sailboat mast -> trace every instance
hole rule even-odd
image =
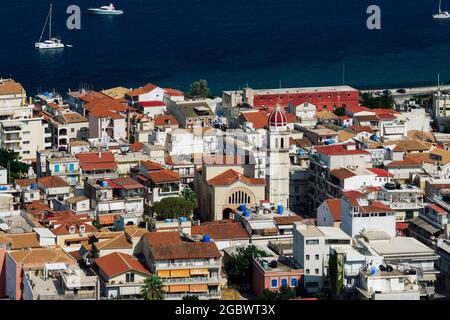
[[[53,38],[52,37],[51,33],[52,29],[52,3],[50,3],[50,11],[49,16],[50,14],[49,27],[49,39]]]
[[[439,0],[439,13],[441,13],[441,0]]]

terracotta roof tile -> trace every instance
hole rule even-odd
[[[147,173],[149,177],[149,179],[155,183],[159,183],[172,182],[180,181],[180,176],[176,172],[166,169],[161,169],[163,170],[155,171],[150,171]]]
[[[112,278],[125,273],[131,271],[139,273],[146,275],[150,275],[152,273],[143,266],[135,257],[124,253],[119,252],[115,252],[96,259],[95,264],[110,278]]]
[[[265,185],[265,179],[251,178],[247,177],[244,175],[235,170],[231,169],[229,169],[222,173],[209,180],[208,179],[208,184],[211,185],[230,185],[238,181],[240,181],[246,184],[253,185]]]
[[[340,221],[341,221],[341,200],[339,199],[327,199],[325,201],[335,222]]]
[[[177,232],[149,232],[144,235],[145,242],[146,240],[149,245],[149,246],[158,245],[178,244],[182,243],[182,240],[179,233]]]
[[[47,176],[38,179],[38,183],[42,185],[46,188],[56,188],[69,187],[69,186],[61,177],[55,176]]]
[[[155,260],[185,259],[198,259],[217,258],[222,257],[215,243],[209,242],[183,242],[178,244],[157,245],[153,245],[150,249]]]
[[[209,235],[215,240],[238,239],[249,239],[249,235],[239,221],[235,223],[229,223],[205,224],[198,226],[192,226],[191,231],[192,235]]]

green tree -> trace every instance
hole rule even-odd
[[[162,280],[157,275],[153,275],[149,277],[148,277],[144,280],[144,284],[141,288],[141,294],[144,300],[164,300],[165,294],[164,286]]]
[[[197,196],[195,192],[190,188],[188,187],[186,187],[182,190],[181,195],[185,200],[190,201],[195,204],[193,205],[196,206],[197,202]]]
[[[187,296],[183,296],[182,299],[183,300],[199,300],[198,296],[196,295],[185,295]]]
[[[338,107],[340,108],[336,108],[334,111],[334,114],[338,116],[344,116],[345,114],[345,107]]]
[[[371,109],[378,108],[382,108],[386,109],[391,108],[394,106],[395,102],[391,95],[384,95],[376,97],[373,96],[373,94],[367,92],[361,94],[361,98],[360,101],[361,105],[365,106]]]
[[[329,269],[330,281],[332,293],[333,294],[338,298],[344,286],[343,279],[343,268],[342,255],[338,255],[335,251],[335,253],[330,255],[329,260]]]
[[[450,132],[450,123],[448,123],[444,125],[444,129],[443,132],[449,134]]]
[[[201,79],[197,81],[192,82],[190,86],[190,90],[186,93],[186,97],[192,99],[212,98],[213,96],[208,86],[208,82],[203,79]]]
[[[279,291],[273,291],[266,289],[264,289],[263,293],[257,298],[260,300],[288,300],[292,299],[296,297],[296,293],[293,289],[286,286],[282,286]]]
[[[248,283],[251,279],[252,271],[252,257],[258,258],[266,256],[265,252],[259,249],[255,245],[250,245],[246,247],[241,247],[237,249],[236,253],[233,254],[230,262],[225,265],[225,269],[228,276],[228,281],[232,284],[240,285]]]
[[[4,167],[4,168],[8,168],[8,162],[9,164],[10,174],[10,178],[14,179],[23,178],[28,171],[29,165],[20,161],[19,154],[11,150],[2,148],[0,150],[0,165]]]
[[[157,218],[161,220],[166,219],[176,219],[182,217],[186,217],[188,218],[192,216],[193,211],[194,207],[194,203],[181,197],[169,197],[161,200],[161,201],[154,203],[152,207],[152,211],[157,215]]]

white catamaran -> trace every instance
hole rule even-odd
[[[38,42],[36,44],[35,42],[35,47],[39,49],[57,49],[64,48],[65,46],[61,41],[60,39],[53,37],[52,36],[52,4],[50,4],[50,8],[49,13],[46,20],[40,37]],[[49,36],[48,40],[42,41],[43,35],[45,31],[46,26],[48,21],[49,29]]]
[[[441,8],[441,0],[439,0],[439,9],[438,13],[433,14],[433,18],[436,19],[450,19],[450,13],[447,11],[442,11]]]
[[[119,10],[115,8],[115,7],[111,2],[109,6],[102,6],[99,8],[89,8],[88,11],[90,14],[101,15],[121,15],[124,13],[123,10]]]

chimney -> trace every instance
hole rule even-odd
[[[102,155],[102,153],[100,151],[98,154],[99,159],[101,159]]]

